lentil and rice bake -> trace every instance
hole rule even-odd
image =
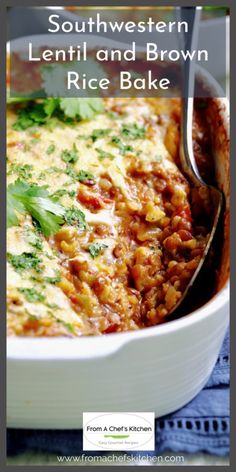
[[[179,129],[181,106],[179,99],[161,98],[107,98],[98,103],[97,98],[90,102],[90,112],[83,119],[71,118],[65,103],[58,113],[53,112],[58,104],[53,98],[8,106],[8,145],[7,162],[9,223],[7,232],[8,298],[8,336],[68,336],[95,335],[139,329],[164,322],[182,295],[198,264],[207,241],[208,232],[207,217],[201,218],[204,208],[210,213],[210,202],[204,189],[192,189],[181,171],[179,160]],[[195,109],[193,133],[195,155],[203,177],[212,174],[209,137],[204,122],[204,110],[200,106]]]

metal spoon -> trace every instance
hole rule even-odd
[[[209,193],[209,197],[212,203],[212,228],[200,261],[198,266],[190,280],[181,298],[174,307],[169,314],[173,314],[180,306],[187,295],[202,267],[212,243],[220,217],[223,204],[223,195],[221,191],[214,187],[205,183],[199,173],[193,151],[192,132],[193,117],[194,95],[194,90],[195,64],[189,60],[183,62],[182,68],[183,78],[182,107],[181,128],[180,153],[180,160],[182,168],[185,174],[193,187],[205,187]],[[187,33],[184,33],[184,47],[191,51],[197,48],[198,31],[201,11],[201,7],[180,8],[178,11],[181,21],[187,21],[189,26]]]

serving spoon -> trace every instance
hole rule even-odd
[[[202,178],[199,172],[196,162],[193,149],[192,131],[193,119],[194,95],[195,63],[188,59],[182,63],[182,106],[180,148],[180,161],[183,172],[188,178],[191,184],[192,188],[204,188],[207,190],[212,206],[211,222],[212,226],[208,238],[207,243],[197,267],[182,295],[178,302],[168,314],[176,314],[176,310],[179,309],[194,283],[200,271],[209,252],[220,218],[221,213],[223,206],[223,196],[222,192],[213,186],[206,183]],[[198,35],[201,11],[201,7],[190,7],[186,8],[180,7],[178,10],[178,18],[182,21],[187,21],[188,25],[188,32],[185,32],[182,38],[184,43],[185,50],[193,51],[197,46]]]

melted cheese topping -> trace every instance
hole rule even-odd
[[[12,127],[17,117],[14,107],[8,110],[8,182],[12,183],[19,177],[24,166],[30,166],[29,175],[23,177],[30,183],[47,186],[50,194],[60,192],[59,202],[63,207],[80,209],[85,215],[87,230],[81,230],[73,224],[64,224],[54,237],[46,238],[38,233],[29,215],[19,215],[20,225],[9,228],[7,245],[9,254],[14,255],[36,252],[40,262],[39,272],[35,267],[22,271],[9,261],[8,266],[8,326],[10,335],[65,335],[98,334],[112,330],[136,329],[142,325],[137,314],[140,307],[140,294],[136,284],[129,286],[128,282],[130,266],[135,265],[134,254],[144,240],[145,250],[150,255],[153,241],[168,222],[170,211],[188,203],[188,184],[182,176],[164,144],[170,114],[174,101],[160,99],[155,102],[144,99],[107,99],[105,112],[98,115],[91,121],[84,121],[71,125],[56,121],[53,127],[41,126],[16,132]],[[155,191],[150,179],[154,168],[157,175],[175,182],[175,189],[168,207],[161,194]],[[73,164],[63,161],[63,152],[75,150],[79,158]],[[75,177],[82,170],[93,175],[94,182],[81,182]],[[124,127],[140,127],[145,131],[136,137],[124,131]],[[137,233],[146,224],[142,234],[135,239],[128,234],[131,223]],[[92,257],[89,247],[97,242],[103,249]],[[120,258],[113,254],[119,252],[121,246],[126,248],[126,256]],[[116,119],[108,114],[119,106]],[[55,274],[60,274],[60,280],[53,283],[48,280],[55,278]],[[36,290],[36,298],[28,294],[27,289]],[[36,236],[40,241],[38,248],[32,239]],[[135,228],[135,217],[138,222],[139,228]],[[150,242],[147,248],[146,240]],[[49,145],[53,151],[49,152]]]

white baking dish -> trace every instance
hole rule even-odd
[[[161,416],[175,410],[190,401],[201,389],[207,381],[217,358],[229,321],[229,289],[227,277],[222,274],[222,282],[217,295],[201,308],[182,318],[162,325],[138,331],[75,339],[53,338],[8,338],[7,343],[7,422],[9,427],[38,428],[82,428],[82,413],[92,411],[154,411],[156,416]],[[225,193],[228,209],[229,201],[229,186],[228,165],[229,161],[228,132],[228,114],[227,101],[223,99],[215,99],[213,104],[214,112],[210,117],[218,183]],[[218,87],[208,74],[201,71],[201,75],[210,87]],[[34,36],[34,44],[41,46],[47,44],[45,36]],[[55,46],[65,45],[65,36],[56,35]],[[227,264],[227,250],[228,244],[226,240],[224,251],[225,267]],[[101,46],[105,45],[105,40],[98,38],[97,43]],[[16,40],[20,47],[22,41]]]

